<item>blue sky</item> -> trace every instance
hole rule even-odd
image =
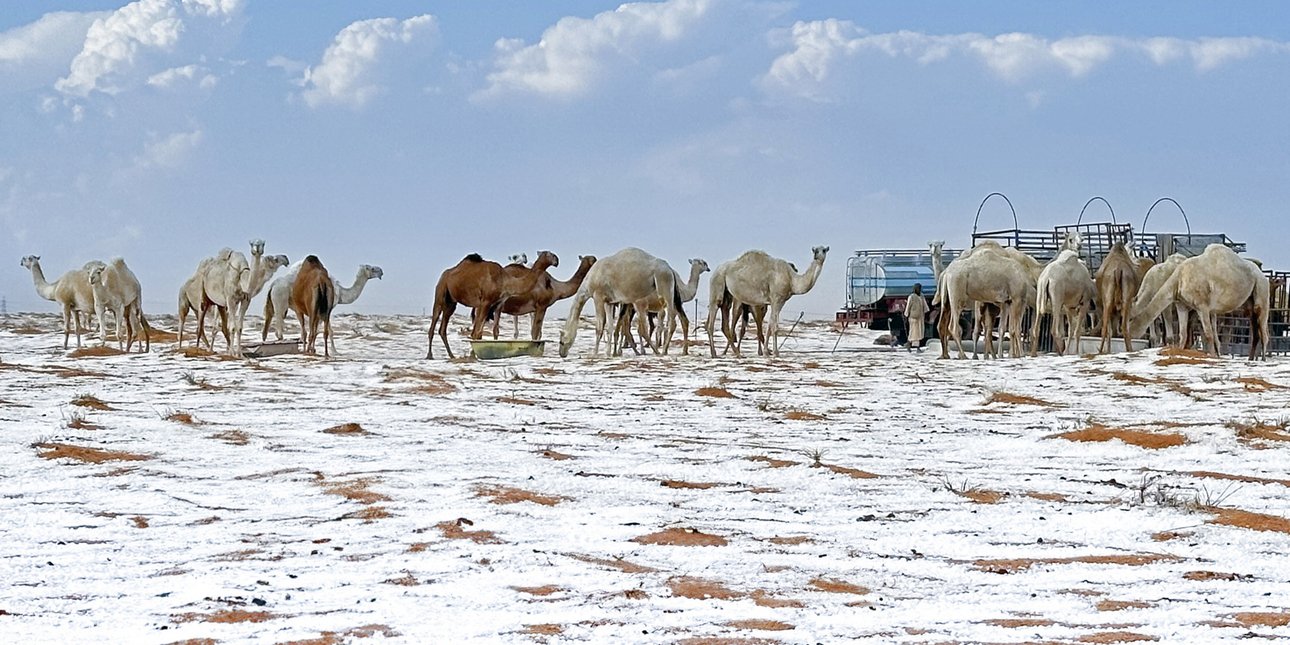
[[[785,309],[829,316],[842,302],[844,258],[857,248],[922,246],[931,238],[966,245],[977,205],[989,191],[1005,192],[1028,229],[1072,222],[1087,199],[1100,194],[1137,227],[1154,199],[1170,195],[1183,204],[1196,232],[1226,232],[1274,267],[1290,268],[1286,211],[1290,195],[1290,7],[1287,3],[1105,2],[773,2],[686,0],[620,6],[609,2],[405,2],[291,3],[250,0],[164,0],[54,3],[18,0],[0,14],[0,256],[11,258],[0,284],[10,310],[55,310],[36,296],[19,257],[38,253],[50,279],[90,259],[123,255],[143,281],[146,311],[172,313],[177,290],[201,258],[259,236],[294,261],[313,252],[347,284],[359,263],[380,264],[386,273],[355,306],[357,311],[421,313],[440,271],[471,251],[499,259],[519,251],[553,250],[563,258],[555,276],[568,277],[580,254],[608,255],[627,245],[641,246],[684,272],[691,256],[717,264],[753,247],[805,266],[815,244],[833,248],[819,285]],[[1182,230],[1177,212],[1162,208],[1153,213],[1150,231]],[[982,226],[1009,225],[1006,207],[987,205]]]

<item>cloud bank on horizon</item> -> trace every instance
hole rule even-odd
[[[451,5],[399,15],[360,15],[371,7],[329,8],[309,17],[250,0],[139,0],[107,11],[50,11],[20,24],[0,23],[0,136],[0,213],[5,251],[16,257],[55,248],[70,267],[90,256],[125,255],[143,265],[161,303],[201,257],[253,235],[285,247],[387,266],[417,278],[367,301],[380,310],[416,311],[429,299],[426,281],[468,251],[497,256],[565,244],[564,253],[609,253],[630,243],[675,260],[703,253],[714,264],[746,248],[762,247],[799,262],[810,245],[830,243],[837,249],[918,244],[963,225],[937,212],[963,211],[992,189],[1016,190],[1042,211],[1069,211],[1074,197],[1115,190],[1133,205],[1167,192],[1193,190],[1180,201],[1217,213],[1235,196],[1252,220],[1277,229],[1290,160],[1270,142],[1284,139],[1290,42],[1283,33],[1144,35],[1141,23],[1100,33],[909,29],[870,31],[860,7],[836,6],[837,17],[806,16],[807,8],[748,0],[673,0],[622,4],[588,15],[512,17],[516,32],[487,34],[485,15]],[[807,308],[823,314],[839,301],[840,253]],[[34,299],[19,272],[0,273],[0,290],[12,300]],[[1237,225],[1212,216],[1209,227]]]

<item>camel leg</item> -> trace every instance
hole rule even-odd
[[[330,354],[329,343],[331,342],[332,332],[330,322],[330,315],[328,315],[323,317],[324,335],[324,351],[325,357],[330,358]]]
[[[1269,351],[1270,336],[1269,319],[1269,312],[1268,308],[1259,304],[1257,315],[1260,338],[1260,348],[1259,357],[1266,361]],[[1255,357],[1251,354],[1251,361]]]
[[[608,319],[607,306],[613,306],[597,296],[594,300],[594,305],[596,312],[596,335],[595,342],[593,346],[593,357],[599,356],[600,346]],[[612,356],[612,354],[608,345],[606,349],[606,356]]]
[[[70,335],[73,323],[70,317],[72,315],[70,306],[64,305],[63,311],[64,333],[64,349],[68,349]],[[79,326],[79,320],[75,323]]]
[[[719,307],[714,307],[710,306],[708,311],[707,320],[707,333],[708,343],[710,350],[711,358],[716,358],[715,344],[715,335],[714,326],[716,322]],[[724,319],[723,321],[723,332],[724,330]]]
[[[1179,330],[1178,341],[1176,346],[1183,349],[1190,349],[1191,342],[1190,325],[1190,310],[1181,305],[1177,305],[1176,310],[1178,317]]]
[[[1216,316],[1205,312],[1200,312],[1200,317],[1203,331],[1206,353],[1212,356],[1218,357],[1218,346],[1216,333]]]
[[[683,311],[678,310],[674,315],[680,317],[682,333],[683,335],[682,354],[689,356],[689,322],[688,318]],[[669,331],[668,338],[668,344],[670,344],[672,333],[673,332]]]
[[[637,332],[641,339],[642,345],[642,352],[647,346],[656,355],[661,353],[660,349],[650,333],[648,327],[648,304],[643,301],[639,301],[633,304],[636,318]]]
[[[784,302],[778,302],[772,301],[769,308],[769,321],[767,321],[767,344],[766,351],[768,357],[779,357],[779,320]]]
[[[533,341],[539,341],[541,337],[541,332],[546,311],[545,307],[539,307],[531,314],[531,336]],[[518,336],[518,318],[517,316],[516,333]]]
[[[1053,341],[1054,349],[1059,356],[1064,354],[1066,345],[1065,330],[1065,307],[1052,307],[1052,311],[1050,325],[1050,333]],[[1039,335],[1035,332],[1032,347],[1032,356],[1036,355],[1036,349],[1039,344],[1038,339]],[[1038,329],[1038,320],[1040,316],[1036,312],[1036,329]]]
[[[443,307],[441,300],[437,297],[432,309],[432,317],[428,331],[428,348],[426,360],[433,360],[433,341],[436,329]]]
[[[107,337],[106,330],[106,323],[105,306],[96,299],[95,308],[95,313],[98,318],[99,336],[99,346],[105,346]]]
[[[1132,351],[1132,341],[1130,328],[1132,305],[1132,300],[1128,298],[1129,293],[1125,290],[1125,301],[1121,303],[1121,319],[1125,352],[1128,353]]]
[[[494,340],[498,339],[500,328],[500,320],[501,314],[499,311],[498,314],[493,317],[492,335]],[[515,335],[518,337],[518,328]]]
[[[451,317],[455,311],[456,306],[456,302],[449,297],[445,302],[442,309],[442,315],[439,321],[439,334],[444,344],[449,359],[455,358],[447,337],[447,331]]]
[[[1109,298],[1102,308],[1101,317],[1101,343],[1099,349],[1099,353],[1104,354],[1109,352],[1110,348],[1112,324],[1110,310],[1112,306]]]

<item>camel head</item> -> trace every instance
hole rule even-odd
[[[547,267],[559,267],[559,259],[557,255],[552,252],[545,250],[539,252],[537,259],[534,262],[533,267],[536,268],[540,266]]]
[[[251,254],[257,257],[262,256],[264,252],[265,241],[261,239],[254,239],[249,242],[251,249]]]
[[[927,243],[931,252],[938,255],[942,252],[945,242],[942,240],[934,240]]]
[[[566,358],[572,345],[573,341],[572,337],[563,328],[560,333],[559,348],[559,354],[561,358]]]
[[[697,270],[697,272],[701,274],[710,270],[708,263],[702,259],[695,258],[688,260],[693,270]]]
[[[597,260],[596,256],[590,255],[583,256],[579,256],[580,268],[584,268],[589,269]]]
[[[30,270],[34,266],[38,265],[40,257],[36,255],[27,255],[22,258],[20,262],[21,266],[26,269]]]
[[[102,285],[102,274],[106,267],[104,264],[96,264],[85,270],[86,271],[90,285]]]
[[[265,260],[265,269],[271,273],[280,268],[288,266],[290,262],[287,255],[282,254],[271,256]]]
[[[829,250],[829,246],[818,246],[812,248],[813,260],[823,263]]]
[[[367,279],[382,279],[383,275],[382,267],[369,265],[363,265],[359,268]]]
[[[1082,246],[1083,239],[1081,234],[1077,231],[1072,230],[1065,233],[1061,247],[1062,250],[1071,250],[1078,253]]]
[[[527,253],[521,253],[517,254],[514,254],[508,257],[508,262],[511,264],[528,265],[528,260]]]

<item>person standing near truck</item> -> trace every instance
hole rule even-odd
[[[921,353],[925,336],[925,324],[929,306],[922,294],[922,283],[914,283],[913,292],[908,298],[904,308],[904,315],[906,322],[908,343],[906,348],[911,352],[916,346]]]

